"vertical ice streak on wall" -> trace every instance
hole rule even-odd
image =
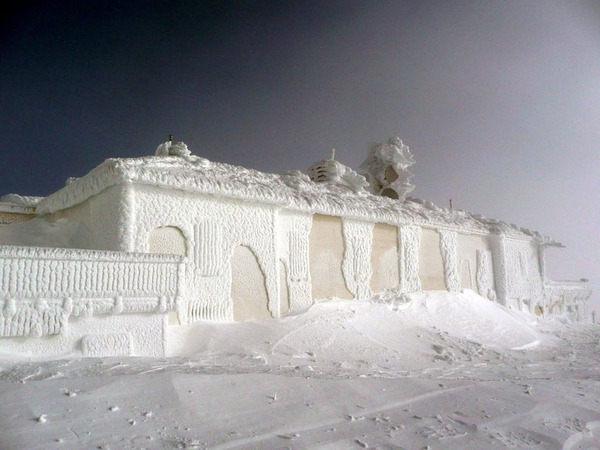
[[[457,233],[454,231],[440,229],[438,230],[440,237],[440,250],[442,258],[444,270],[444,278],[447,289],[451,292],[460,292],[461,288],[460,278],[458,270],[457,251]]]
[[[342,265],[342,270],[348,290],[358,299],[367,299],[371,297],[370,280],[372,273],[371,262],[371,253],[374,223],[348,219],[342,219],[344,244],[344,255]]]
[[[310,231],[310,221],[308,226],[300,226],[305,224],[301,224],[289,233],[289,261],[288,282],[290,301],[290,310],[296,310],[308,307],[312,303],[309,264],[309,253],[308,238]]]
[[[492,250],[492,254],[494,271],[494,283],[496,287],[497,301],[501,304],[506,306],[507,302],[508,286],[506,252],[505,243],[506,239],[503,234],[498,234],[490,236],[490,241]]]
[[[496,296],[493,290],[493,286],[492,281],[493,273],[491,269],[491,259],[488,251],[480,249],[476,251],[477,264],[476,273],[476,284],[479,295],[492,299]]]
[[[277,216],[278,257],[287,269],[286,278],[290,308],[290,312],[306,308],[312,304],[312,290],[309,265],[309,237],[312,225],[312,214],[287,211],[278,211]]]
[[[135,211],[135,193],[133,185],[130,183],[125,183],[121,188],[120,192],[117,219],[119,221],[118,226],[118,242],[119,249],[130,252],[134,251],[135,245],[136,228]]]
[[[290,231],[289,236],[289,243],[290,247],[289,252],[293,257],[289,258],[290,278],[295,281],[302,281],[307,279],[309,268],[307,255],[308,253],[308,241],[306,235],[300,231],[295,229]]]
[[[226,257],[228,250],[224,239],[222,225],[211,219],[199,222],[194,226],[193,259],[193,269],[187,272],[187,305],[183,314],[181,314],[180,320],[184,323],[202,320],[228,321],[232,320],[232,314],[227,287],[228,270]]]
[[[420,226],[400,226],[398,229],[398,243],[400,262],[399,260],[400,276],[400,283],[401,291],[405,293],[417,292],[421,290],[421,282],[419,276],[419,252],[422,230]]]
[[[194,254],[195,270],[203,276],[217,276],[223,274],[223,267],[222,256],[224,252],[222,231],[219,225],[213,220],[206,220],[196,225],[195,230]]]
[[[545,255],[547,246],[541,243],[538,247],[538,256],[539,270],[540,276],[542,283],[542,289],[544,285],[546,280],[546,264]]]

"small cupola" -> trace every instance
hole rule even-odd
[[[173,136],[169,134],[169,139],[165,142],[158,146],[155,152],[155,156],[178,156],[183,157],[192,155],[190,151],[187,146],[184,142],[173,142]]]

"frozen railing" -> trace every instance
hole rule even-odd
[[[557,312],[571,314],[575,315],[579,320],[586,312],[587,307],[586,302],[593,292],[589,287],[587,279],[580,280],[546,280],[544,284],[544,290],[546,302],[549,312]]]
[[[0,337],[53,334],[61,332],[70,315],[114,314],[173,310],[180,293],[183,266],[182,257],[170,255],[56,248],[0,246],[0,305],[3,311],[0,315]]]

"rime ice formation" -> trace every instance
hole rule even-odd
[[[0,203],[5,203],[17,206],[24,207],[34,207],[41,201],[43,197],[27,196],[22,196],[14,193],[12,194],[6,194],[0,197]]]
[[[155,156],[189,156],[191,153],[186,144],[182,142],[177,142],[173,143],[170,139],[159,146],[158,146],[155,152]]]
[[[370,186],[370,190],[373,194],[386,196],[400,201],[404,201],[406,195],[414,190],[414,186],[409,182],[413,176],[407,169],[415,163],[414,158],[410,151],[408,146],[404,144],[400,138],[396,137],[391,137],[386,143],[374,142],[369,144],[368,152],[368,156],[365,161],[361,164],[361,168]]]
[[[309,167],[308,174],[311,180],[316,183],[321,183],[346,187],[356,193],[361,193],[368,184],[365,178],[346,166],[342,164],[334,159],[336,150],[332,149],[331,159],[321,161]]]
[[[160,145],[152,157],[108,159],[83,177],[72,179],[60,190],[44,198],[2,197],[0,208],[0,350],[35,355],[80,352],[85,355],[169,355],[169,335],[185,333],[188,325],[201,320],[227,322],[274,317],[309,307],[313,302],[332,297],[367,300],[375,294],[386,299],[385,288],[401,295],[430,290],[471,291],[511,308],[525,309],[534,314],[560,314],[583,319],[589,291],[585,282],[551,282],[544,274],[545,248],[562,245],[537,232],[463,211],[449,211],[426,201],[404,196],[412,189],[408,168],[414,161],[407,147],[396,137],[384,143],[371,144],[364,168],[371,184],[370,189],[364,177],[332,158],[311,166],[307,175],[295,170],[279,175],[211,161],[191,154],[185,143],[168,141]]]

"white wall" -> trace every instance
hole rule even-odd
[[[348,290],[342,270],[342,266],[344,255],[344,238],[342,230],[342,221],[340,217],[315,214],[313,217],[309,248],[310,256],[310,271],[312,283],[312,295],[314,299],[322,299],[330,297],[353,299],[352,293]]]
[[[373,292],[381,292],[387,289],[396,287],[399,283],[399,266],[398,243],[398,227],[382,223],[378,223],[374,225],[373,233],[371,258],[372,274],[370,285]]]
[[[265,277],[252,250],[245,246],[237,246],[231,257],[231,296],[233,307],[233,317],[234,321],[239,322],[254,319],[259,320],[273,316],[268,309],[268,297],[265,284]]]

